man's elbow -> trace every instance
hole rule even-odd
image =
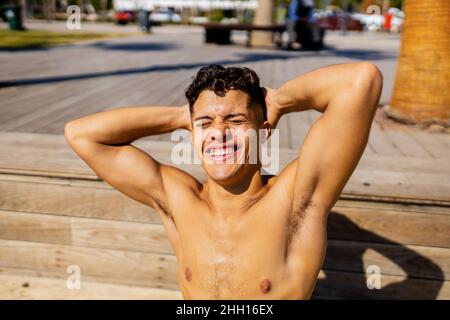
[[[355,86],[359,86],[361,88],[369,88],[376,92],[381,92],[382,87],[383,83],[383,76],[381,72],[378,67],[374,64],[370,62],[362,62],[358,64],[357,69],[356,76],[353,83]]]
[[[361,71],[362,75],[365,79],[367,81],[378,89],[381,90],[383,81],[383,76],[380,70],[374,63],[368,62],[362,62],[361,65]]]
[[[71,147],[73,147],[77,140],[78,141],[81,137],[81,130],[79,126],[76,122],[77,121],[70,121],[65,124],[64,129],[64,135],[66,140]]]
[[[75,131],[74,127],[73,122],[67,122],[64,127],[64,135],[67,141],[69,141],[73,139],[75,135]]]
[[[381,72],[378,67],[374,64],[370,62],[360,62],[357,67],[356,75],[353,80],[353,87],[357,90],[365,94],[368,100],[370,106],[376,107],[378,105],[378,101],[380,97],[383,85],[383,76]]]

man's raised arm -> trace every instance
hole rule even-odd
[[[371,125],[382,89],[382,75],[376,66],[367,62],[346,64],[335,65],[315,70],[299,77],[292,79],[276,90],[269,90],[268,101],[268,118],[276,119],[283,114],[295,111],[301,111],[313,109],[323,113],[310,129],[301,148],[297,162],[293,191],[293,211],[311,204],[319,205],[325,213],[332,207],[355,168],[363,152],[367,142]]]
[[[268,89],[266,97],[269,123],[275,125],[280,116],[289,112],[313,109],[324,113],[310,128],[297,157],[280,175],[277,182],[284,186],[292,211],[292,217],[298,223],[300,231],[295,234],[291,243],[289,265],[300,271],[301,281],[304,287],[305,297],[310,297],[314,288],[317,277],[324,260],[326,249],[328,213],[335,203],[344,186],[354,170],[362,154],[367,142],[371,125],[382,88],[382,76],[378,69],[371,63],[362,62],[349,64],[335,65],[315,70],[291,80],[276,90]]]
[[[142,203],[165,210],[164,176],[174,168],[162,165],[156,161],[148,154],[132,145],[131,142],[142,137],[169,132],[179,128],[190,129],[190,116],[188,106],[179,107],[134,107],[117,109],[98,113],[68,122],[65,126],[65,136],[69,144],[78,155],[104,180],[118,190],[130,197]]]

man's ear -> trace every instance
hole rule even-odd
[[[194,145],[194,132],[191,126],[191,130],[187,130],[189,131],[190,141],[191,139],[191,144]]]
[[[262,127],[265,131],[265,140],[266,140],[270,137],[272,133],[272,129],[273,129],[271,124],[266,120],[265,122],[264,120],[263,127]]]

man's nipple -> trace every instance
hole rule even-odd
[[[185,277],[188,282],[190,282],[192,278],[192,274],[190,269],[188,268],[186,268],[185,271]]]
[[[260,288],[262,293],[268,293],[270,291],[271,287],[271,283],[269,279],[266,279],[262,280],[260,284]]]

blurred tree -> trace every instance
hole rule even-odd
[[[257,10],[256,8],[253,24],[258,25],[273,25],[274,0],[259,0]],[[268,46],[272,44],[272,38],[273,36],[271,32],[259,31],[253,31],[251,37],[251,45],[256,46]]]
[[[353,9],[358,8],[359,8],[362,1],[363,0],[333,0],[329,3],[332,5],[339,6],[337,7],[343,8],[344,4],[345,2],[347,6],[351,6]]]
[[[387,113],[397,119],[415,123],[419,122],[424,123],[439,122],[450,126],[450,0],[407,0],[404,5],[405,13],[404,29],[396,77],[391,105],[386,108]]]
[[[21,12],[22,22],[25,22],[25,20],[27,17],[27,1],[25,0],[19,0],[17,1],[18,3],[21,7]]]
[[[400,9],[403,9],[403,0],[391,0],[390,6],[393,7]]]

